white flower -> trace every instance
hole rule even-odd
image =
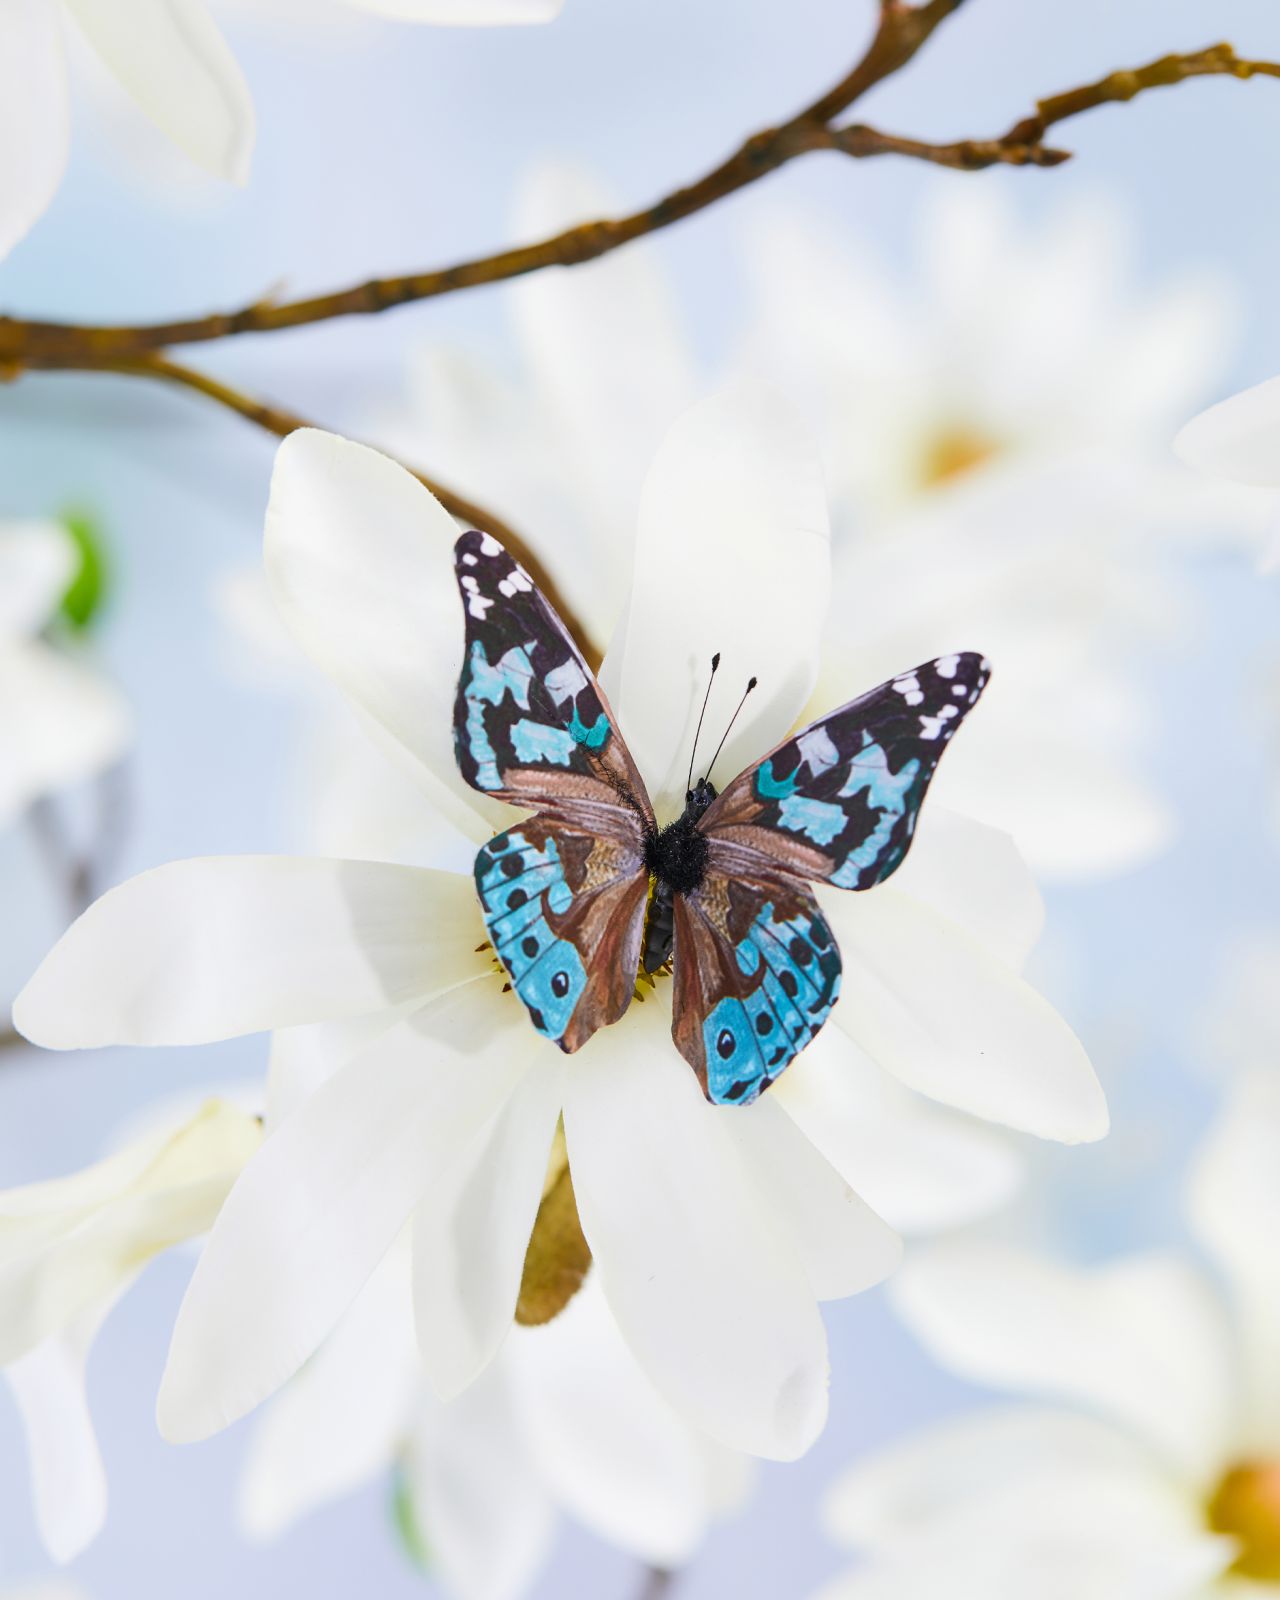
[[[1009,1247],[971,1243],[932,1246],[906,1265],[893,1287],[896,1308],[937,1360],[969,1381],[1025,1396],[1037,1403],[971,1414],[896,1446],[852,1472],[831,1496],[827,1519],[833,1536],[865,1553],[868,1565],[822,1591],[827,1600],[913,1600],[941,1593],[972,1600],[1177,1600],[1273,1592],[1280,1581],[1280,1229],[1280,1078],[1260,1072],[1241,1077],[1194,1170],[1188,1196],[1192,1228],[1221,1274],[1225,1295],[1192,1263],[1171,1254],[1142,1255],[1090,1270],[1062,1267]]]
[[[339,1324],[298,1376],[265,1408],[252,1438],[240,1498],[240,1520],[250,1536],[270,1537],[364,1483],[400,1472],[414,1521],[429,1551],[432,1576],[459,1600],[507,1600],[525,1592],[548,1553],[557,1510],[565,1511],[614,1545],[655,1566],[678,1567],[691,1558],[712,1517],[739,1504],[750,1481],[746,1460],[699,1439],[658,1396],[631,1358],[596,1286],[588,1283],[556,1321],[542,1328],[516,1328],[495,1363],[457,1399],[442,1405],[425,1385],[414,1330],[407,1240],[392,1249]]]
[[[249,88],[231,50],[201,0],[6,0],[0,8],[0,59],[5,63],[6,91],[0,106],[0,258],[7,254],[46,210],[61,181],[67,162],[71,122],[63,30],[69,19],[105,67],[148,119],[197,165],[220,179],[239,184],[247,181],[256,123]],[[563,0],[345,0],[358,10],[400,21],[470,26],[545,22],[556,16]]]
[[[1182,427],[1174,442],[1175,453],[1191,467],[1222,479],[1263,490],[1280,490],[1280,378],[1273,378],[1224,400],[1202,412]],[[1276,522],[1277,496],[1269,496],[1269,534],[1262,556],[1263,569],[1274,569],[1280,562],[1280,527]]]
[[[0,523],[0,826],[10,821],[36,798],[78,782],[117,760],[130,737],[130,718],[119,694],[66,650],[56,648],[42,637],[75,573],[78,556],[70,536],[56,523]]]
[[[333,1328],[412,1215],[417,1332],[432,1385],[443,1398],[457,1395],[487,1366],[508,1333],[556,1123],[562,1118],[580,1219],[610,1308],[649,1380],[693,1426],[744,1452],[790,1458],[808,1447],[826,1416],[826,1345],[816,1301],[853,1294],[892,1270],[898,1240],[849,1187],[859,1179],[841,1132],[860,1044],[890,1071],[945,1102],[1052,1138],[1095,1139],[1106,1129],[1103,1097],[1080,1046],[1051,1008],[982,944],[985,904],[964,925],[895,889],[826,899],[855,998],[756,1106],[711,1108],[671,1043],[665,1005],[645,1002],[570,1059],[540,1038],[489,962],[471,874],[370,862],[265,857],[186,861],[145,874],[106,895],[63,938],[20,997],[14,1019],[29,1037],[61,1049],[105,1042],[194,1043],[305,1023],[346,1022],[351,1059],[273,1131],[224,1207],[180,1313],[160,1401],[161,1429],[171,1438],[201,1438],[244,1414],[295,1372]],[[792,726],[814,678],[827,593],[821,499],[812,459],[771,401],[698,407],[671,431],[644,492],[636,579],[623,630],[604,665],[612,702],[663,816],[682,782],[696,663],[720,648],[726,664],[750,662],[762,680],[724,756],[726,770],[760,753]],[[464,786],[453,762],[451,716],[463,642],[451,565],[454,523],[418,482],[375,452],[309,431],[280,447],[267,522],[266,562],[276,601],[303,650],[354,699],[435,804],[442,848],[477,847],[510,817]],[[825,1119],[825,1160],[802,1131]]]
[[[1010,831],[1037,873],[1073,879],[1126,869],[1159,851],[1169,840],[1172,819],[1141,765],[1159,710],[1140,690],[1131,659],[1178,615],[1157,562],[1171,528],[1256,521],[1258,508],[1197,479],[1168,458],[1168,438],[1206,382],[1223,338],[1223,305],[1204,284],[1181,283],[1136,299],[1122,270],[1126,231],[1105,206],[1066,206],[1032,232],[990,186],[948,184],[925,195],[910,289],[872,249],[810,214],[778,208],[757,213],[744,255],[755,269],[761,321],[751,354],[802,404],[820,432],[832,501],[836,583],[824,682],[878,681],[906,660],[926,659],[975,636],[998,666],[980,723],[939,775],[938,799]]]
[[[106,1513],[106,1483],[84,1391],[84,1368],[94,1337],[112,1308],[154,1254],[207,1231],[238,1172],[261,1141],[258,1120],[224,1101],[210,1100],[196,1116],[141,1137],[93,1167],[69,1176],[0,1192],[0,1364],[12,1388],[27,1435],[37,1519],[43,1540],[55,1559],[70,1560],[97,1534]]]

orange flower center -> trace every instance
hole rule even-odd
[[[932,488],[949,483],[990,459],[1000,448],[998,441],[962,424],[943,426],[928,439],[920,456],[919,473],[921,487]]]
[[[1239,1576],[1257,1580],[1280,1582],[1280,1461],[1245,1461],[1229,1469],[1221,1479],[1208,1502],[1206,1514],[1209,1527],[1215,1532],[1233,1537],[1239,1544],[1239,1553],[1231,1570]]]

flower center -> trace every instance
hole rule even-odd
[[[997,453],[1000,447],[997,440],[963,424],[953,424],[940,427],[925,441],[918,464],[920,486],[929,489],[947,484],[985,462]]]
[[[1230,1468],[1220,1480],[1206,1507],[1206,1517],[1209,1527],[1215,1532],[1231,1536],[1239,1543],[1239,1553],[1231,1569],[1236,1575],[1258,1580],[1280,1582],[1280,1460],[1244,1461]]]

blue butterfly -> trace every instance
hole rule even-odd
[[[455,752],[461,774],[475,789],[535,813],[480,848],[474,870],[484,919],[495,950],[537,1029],[568,1053],[626,1012],[639,970],[673,962],[673,1039],[714,1104],[746,1104],[758,1097],[819,1031],[840,995],[841,958],[833,935],[808,885],[811,880],[860,891],[891,876],[907,853],[927,787],[946,745],[981,694],[990,675],[986,659],[969,652],[939,658],[890,680],[783,741],[718,794],[706,777],[689,787],[683,816],[662,829],[607,701],[555,610],[494,537],[473,530],[456,541],[455,566],[466,619],[465,651],[454,711]]]

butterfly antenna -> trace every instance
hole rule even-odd
[[[708,766],[704,782],[709,781],[711,772],[747,698],[757,685],[758,679],[753,675],[749,680],[743,695]]]
[[[686,786],[686,792],[690,791],[692,784],[692,774],[698,742],[709,699],[710,690],[721,659],[720,653],[716,652],[712,657],[711,666],[711,671],[703,704],[699,717],[690,757],[689,771]]]

